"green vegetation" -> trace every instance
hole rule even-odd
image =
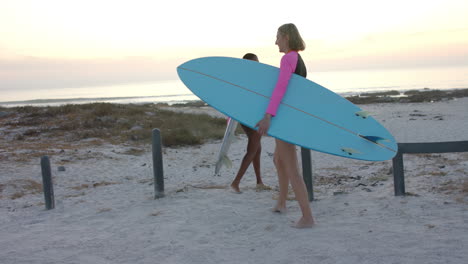
[[[201,101],[194,101],[189,103],[171,106],[164,104],[121,104],[97,103],[76,105],[70,104],[59,106],[37,107],[29,106],[8,108],[0,107],[0,126],[4,128],[3,133],[3,139],[0,139],[0,147],[11,148],[26,145],[30,148],[51,144],[58,145],[63,142],[69,145],[77,142],[84,144],[83,140],[97,144],[101,142],[107,142],[115,144],[127,143],[138,144],[151,144],[152,129],[157,128],[161,131],[164,146],[198,145],[212,139],[222,139],[227,121],[223,118],[217,118],[206,115],[181,113],[176,111],[166,110],[171,108],[175,110],[185,107],[206,107],[205,103]],[[394,97],[397,91],[370,93],[359,96],[348,97],[347,99],[356,104],[362,104],[390,102],[425,102],[445,100],[468,96],[468,89],[444,90],[430,90],[426,89],[421,91],[407,91],[403,97]],[[237,133],[244,133],[239,125]],[[67,148],[62,144],[61,148]]]
[[[397,91],[380,92],[372,93],[364,93],[360,95],[356,96],[352,96],[345,98],[353,103],[358,104],[386,103],[411,103],[428,102],[432,102],[444,100],[451,100],[457,98],[468,97],[468,89],[442,90],[435,90],[425,89],[423,90],[413,90],[405,92],[402,96],[398,96],[401,94]]]
[[[30,106],[9,108],[8,112],[13,113],[14,117],[10,116],[3,124],[12,128],[22,128],[23,132],[16,136],[16,140],[26,140],[30,137],[65,138],[69,141],[76,141],[86,139],[99,139],[116,144],[124,142],[143,143],[150,143],[153,128],[158,128],[161,132],[164,146],[199,145],[210,139],[219,139],[223,137],[226,124],[225,118],[216,118],[206,115],[179,113],[173,111],[160,109],[159,105],[149,104],[142,105],[126,104],[92,103],[94,104],[70,105],[47,107],[34,107]]]

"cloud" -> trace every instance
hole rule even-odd
[[[384,69],[389,68],[428,67],[468,66],[468,27],[459,29],[406,33],[391,33],[369,34],[357,40],[351,42],[333,43],[331,46],[326,43],[316,43],[313,54],[310,64],[322,70]]]
[[[30,57],[14,58],[0,60],[0,89],[20,89],[43,88],[67,88],[87,86],[142,82],[167,80],[176,78],[176,66],[182,63],[177,60],[160,60],[152,58],[142,57],[129,57],[121,59],[58,59]]]
[[[206,56],[225,56],[240,57],[247,52],[257,53],[261,62],[277,66],[281,55],[273,44],[268,46],[233,47],[199,48],[189,48],[172,47],[167,49],[162,53],[156,53],[146,56],[139,56],[116,58],[91,58],[85,59],[33,57],[14,57],[4,48],[0,50],[0,90],[27,89],[69,88],[171,80],[177,79],[176,67],[189,59]],[[359,39],[333,42],[328,42],[321,40],[307,40],[307,49],[302,53],[311,71],[320,71],[397,68],[408,67],[429,67],[468,66],[468,28],[402,33],[389,33],[369,34]]]

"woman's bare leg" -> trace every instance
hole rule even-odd
[[[289,181],[288,174],[287,176],[287,171],[285,169],[284,161],[285,161],[282,157],[282,150],[281,146],[277,145],[279,140],[276,140],[276,144],[274,156],[274,162],[277,172],[278,176],[279,194],[276,206],[273,209],[274,212],[279,212],[281,213],[286,212],[286,201],[288,193]]]
[[[253,160],[253,165],[256,177],[257,186],[258,185],[263,185],[263,182],[261,176],[261,161],[260,163],[261,157],[261,153],[262,147],[261,149],[261,144],[259,144],[257,151]]]
[[[299,171],[298,164],[297,154],[295,145],[290,144],[286,142],[280,140],[276,140],[276,145],[277,149],[275,153],[279,156],[276,160],[276,165],[279,175],[284,173],[291,184],[292,187],[302,212],[302,218],[296,223],[295,227],[300,228],[305,228],[313,226],[315,222],[312,213],[309,203],[307,190],[304,182]],[[281,193],[281,186],[280,191]],[[287,187],[286,190],[287,193]]]
[[[263,184],[261,179],[260,172],[260,165],[261,143],[261,135],[256,132],[256,131],[244,126],[242,126],[248,138],[247,151],[242,161],[238,172],[235,178],[231,184],[231,188],[236,192],[240,193],[239,185],[241,180],[249,166],[253,161],[258,185],[259,183]]]

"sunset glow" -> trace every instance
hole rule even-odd
[[[58,82],[56,71],[60,71],[62,76],[70,75],[76,79],[87,78],[84,83],[105,79],[109,83],[167,80],[176,78],[175,67],[184,61],[196,57],[216,55],[239,57],[248,52],[256,52],[262,62],[278,65],[280,55],[274,43],[277,27],[284,23],[293,22],[298,26],[307,45],[303,57],[317,70],[335,70],[359,68],[371,68],[460,65],[468,66],[468,2],[460,0],[437,1],[403,0],[388,2],[362,0],[354,1],[298,1],[293,5],[284,6],[283,1],[236,1],[232,4],[212,0],[190,1],[110,1],[16,0],[3,2],[0,11],[0,90],[6,85],[22,85],[20,79],[33,78],[39,82],[44,81]]]

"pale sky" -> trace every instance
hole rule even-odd
[[[393,67],[421,67],[468,66],[468,0],[404,0],[382,1],[376,0],[270,1],[238,0],[229,2],[216,0],[164,0],[0,0],[0,89],[43,87],[73,87],[90,85],[177,79],[175,67],[187,60],[204,56],[222,56],[241,57],[247,52],[255,52],[262,62],[278,66],[281,55],[274,43],[277,28],[284,23],[295,23],[308,46],[302,54],[310,71],[320,71],[364,69],[379,69]]]

